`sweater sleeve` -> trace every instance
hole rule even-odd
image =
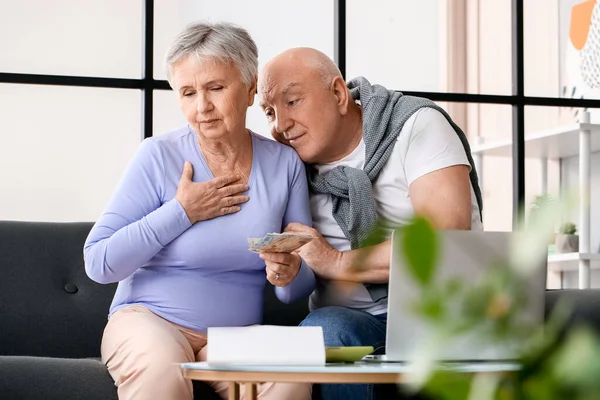
[[[302,162],[295,152],[293,152],[293,162],[292,175],[288,204],[284,216],[282,229],[291,222],[299,222],[308,226],[312,226],[312,221],[305,168]],[[276,295],[282,302],[287,303],[293,302],[309,296],[315,288],[315,276],[313,270],[303,261],[298,274],[294,280],[288,285],[284,287],[276,287],[275,290]]]
[[[191,224],[181,204],[175,198],[163,203],[165,173],[161,153],[154,139],[150,138],[143,141],[121,179],[109,203],[92,228],[84,245],[84,258],[86,274],[93,280],[100,283],[111,283],[120,281],[128,277],[138,269],[143,266],[165,246],[189,228]]]

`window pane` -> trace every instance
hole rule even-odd
[[[179,105],[178,99],[175,92],[171,90],[156,90],[154,93],[153,116],[153,135],[160,135],[179,128],[187,124],[180,108]]]
[[[164,68],[164,57],[169,45],[177,33],[188,23],[201,20],[218,21],[226,21],[238,24],[249,31],[259,50],[259,68],[267,61],[282,51],[292,47],[305,46],[314,47],[333,57],[334,42],[333,17],[334,0],[307,0],[296,2],[273,0],[235,1],[219,2],[207,0],[155,0],[155,58],[154,67],[156,79],[166,79]]]
[[[94,221],[105,206],[125,167],[141,141],[141,95],[137,90],[74,88],[46,86],[1,84],[0,89],[0,107],[3,116],[0,121],[0,219],[46,221]]]
[[[468,43],[473,42],[468,52],[468,76],[470,87],[468,92],[487,94],[511,94],[512,88],[512,53],[511,42],[512,38],[511,21],[511,1],[480,0],[478,6],[475,1],[467,1],[468,5],[473,5],[472,9],[468,8],[469,16],[476,15],[471,18],[477,22],[469,25],[468,38]],[[480,71],[473,75],[470,71]],[[480,82],[473,82],[476,78]]]
[[[143,4],[142,0],[51,0],[0,1],[0,72],[69,75],[134,78],[141,78],[142,56],[142,22]]]
[[[512,200],[513,192],[512,169],[512,154],[510,146],[502,152],[495,151],[498,144],[510,143],[511,138],[512,120],[511,107],[503,105],[483,104],[470,103],[465,105],[466,113],[463,118],[467,120],[465,130],[468,134],[475,162],[477,166],[481,182],[480,184],[483,197],[483,221],[485,230],[494,231],[511,231],[513,216]],[[460,109],[460,105],[456,105],[459,111],[465,112]]]
[[[524,3],[525,21],[524,27],[525,51],[525,91],[527,95],[535,96],[581,98],[600,99],[600,27],[600,3],[578,0],[561,0],[549,3],[544,0],[531,0]],[[588,34],[577,35],[580,31]],[[578,27],[588,29],[574,29]]]
[[[412,1],[380,0],[372,3],[359,0],[347,0],[347,77],[363,76],[375,83],[399,90],[509,94],[511,89],[511,66],[510,1],[464,1],[428,0]]]

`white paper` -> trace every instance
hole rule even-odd
[[[245,327],[218,327],[208,328],[207,337],[207,363],[214,365],[223,365],[227,364],[242,365],[325,365],[325,350],[323,332],[321,327],[298,327],[276,326],[263,326],[257,325]]]

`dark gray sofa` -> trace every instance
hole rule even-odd
[[[107,318],[107,313],[116,285],[100,285],[90,280],[85,274],[82,256],[83,245],[92,223],[52,223],[0,221],[0,400],[38,400],[104,400],[117,399],[116,389],[105,367],[98,359],[102,334]],[[264,324],[297,325],[307,313],[306,302],[290,305],[283,304],[274,296],[272,285],[266,285]],[[194,382],[195,399],[220,399],[208,386],[200,382]]]
[[[55,400],[102,400],[117,399],[116,390],[106,368],[98,361],[100,342],[109,307],[116,285],[99,285],[90,280],[84,272],[82,256],[83,243],[91,227],[92,223],[52,223],[0,221],[0,399]],[[571,299],[575,307],[570,324],[589,323],[600,333],[600,290],[548,291],[547,296],[547,311],[551,310],[558,299],[566,297]],[[287,306],[275,298],[272,286],[267,285],[265,291],[264,324],[297,325],[307,313],[306,301]],[[219,399],[208,386],[200,382],[194,382],[195,399]]]

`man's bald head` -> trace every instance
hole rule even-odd
[[[322,82],[325,87],[329,86],[334,77],[342,77],[340,70],[333,61],[326,55],[317,49],[305,47],[299,47],[286,50],[275,57],[266,64],[262,71],[261,76],[266,76],[272,72],[281,70],[294,71],[300,73],[320,76]]]
[[[258,92],[261,106],[268,120],[272,135],[276,140],[294,147],[303,160],[310,163],[326,163],[343,157],[350,146],[355,145],[355,140],[340,133],[347,131],[348,111],[353,107],[357,107],[352,100],[347,86],[339,70],[333,61],[320,51],[310,48],[295,48],[283,52],[268,62],[261,71],[258,82]],[[359,111],[353,113],[360,120]]]

